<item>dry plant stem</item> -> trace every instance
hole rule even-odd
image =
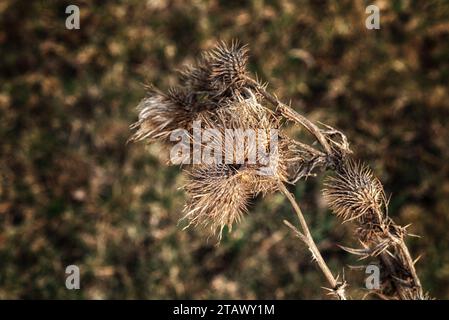
[[[274,96],[261,87],[257,81],[249,77],[245,78],[249,83],[255,87],[257,91],[265,97],[270,103],[279,108],[283,116],[288,119],[296,122],[300,124],[306,128],[311,134],[315,136],[318,141],[322,146],[327,154],[330,155],[332,152],[332,150],[324,135],[323,135],[318,127],[312,122],[305,117],[294,110],[290,107],[286,105],[281,102]]]
[[[414,299],[423,300],[424,296],[421,284],[419,279],[417,276],[414,264],[409,253],[408,249],[402,240],[398,245],[398,249],[399,249],[404,260],[405,269],[409,272],[413,280],[413,285],[406,284],[401,280],[400,276],[397,272],[395,265],[395,259],[391,255],[386,252],[382,252],[380,255],[380,259],[388,270],[390,275],[392,276],[392,281],[396,292],[401,300],[407,300]]]
[[[408,249],[408,248],[404,242],[405,241],[401,241],[399,245],[400,250],[401,250],[403,255],[406,262],[409,267],[410,272],[416,287],[418,288],[418,294],[421,299],[423,298],[423,291],[421,283],[416,271],[415,267],[415,263],[412,258]]]
[[[410,291],[401,289],[405,285],[398,279],[393,279],[397,288],[397,291],[402,300],[407,300],[411,298],[423,300],[424,296],[422,286],[418,277],[416,271],[414,264],[415,264],[403,239],[402,238],[398,244],[398,248],[403,258],[403,262],[405,266],[405,268],[410,274],[413,280],[413,286],[411,287],[412,295],[405,295]],[[382,253],[383,259],[384,261],[393,259],[386,253]],[[394,274],[394,271],[391,273]]]
[[[395,269],[392,260],[391,256],[387,253],[381,253],[380,255],[380,259],[383,263],[384,265],[387,269],[390,275],[395,275]],[[407,298],[402,290],[400,290],[400,285],[397,280],[393,280],[393,283],[394,289],[398,294],[401,300],[407,300]],[[387,297],[384,298],[388,299]]]
[[[254,79],[247,77],[247,81],[274,106],[278,107],[281,113],[284,117],[301,125],[307,129],[317,140],[321,145],[327,155],[331,155],[333,151],[328,141],[319,128],[312,122],[305,117],[281,102],[274,96],[268,92]],[[327,279],[333,288],[336,288],[337,283],[329,269],[322,258],[311,237],[306,224],[299,207],[288,191],[284,187],[280,189],[290,200],[297,213],[305,234],[306,243],[314,254],[316,254],[317,261]],[[405,264],[413,280],[416,291],[416,297],[420,299],[424,298],[422,287],[414,266],[413,260],[403,240],[398,244],[398,248],[402,255]],[[389,269],[391,274],[395,274],[394,266],[390,256],[386,253],[382,253],[381,258]],[[408,299],[406,293],[402,291],[403,284],[394,278],[396,289],[401,299]]]
[[[283,183],[279,182],[279,188],[282,193],[287,197],[295,211],[299,220],[301,227],[303,233],[298,233],[298,236],[303,240],[310,250],[319,267],[330,285],[334,294],[341,300],[346,300],[346,297],[344,289],[344,284],[340,285],[333,275],[323,258],[313,239],[303,214],[293,195],[289,192]]]

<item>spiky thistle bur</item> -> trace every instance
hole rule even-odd
[[[226,225],[231,230],[233,224],[239,221],[247,209],[247,205],[251,199],[260,194],[266,195],[277,190],[279,183],[287,181],[287,164],[285,151],[287,150],[287,141],[280,136],[275,147],[267,134],[263,133],[264,138],[251,141],[243,139],[243,131],[236,131],[223,128],[217,129],[217,139],[213,136],[212,142],[203,148],[203,155],[213,151],[214,157],[217,150],[220,155],[216,162],[206,165],[193,166],[190,170],[188,183],[184,187],[189,198],[188,202],[184,210],[185,216],[192,225],[207,227],[213,233],[218,233],[220,239],[222,231]],[[239,140],[244,142],[241,147],[234,143],[226,146],[226,138],[232,135],[231,139],[235,142]],[[270,159],[261,159],[260,148],[264,148]],[[270,148],[277,148],[271,153]]]
[[[189,92],[187,88],[179,87],[172,87],[167,94],[153,87],[149,87],[147,93],[147,97],[142,100],[137,107],[139,114],[138,121],[130,127],[136,131],[130,139],[134,141],[147,140],[166,140],[174,130],[178,129],[191,130],[194,121],[198,120],[203,122],[203,124],[209,127],[225,123],[229,127],[237,128],[248,127],[252,127],[262,122],[262,126],[270,122],[274,122],[275,118],[270,110],[260,104],[255,94],[248,89],[241,94],[236,93],[232,98],[228,99],[217,106],[213,102],[203,101],[198,101],[195,92]]]
[[[248,57],[248,49],[246,45],[240,45],[237,41],[233,41],[229,47],[225,42],[219,43],[214,49],[206,53],[206,59],[210,66],[210,79],[213,87],[217,88],[232,87],[237,88],[241,87],[245,84],[245,80]]]
[[[137,107],[139,112],[138,121],[130,127],[136,131],[131,138],[132,141],[149,140],[166,140],[175,129],[190,129],[193,121],[203,109],[194,103],[192,94],[181,88],[171,88],[167,94],[153,87],[148,87],[147,97],[142,100]]]
[[[197,61],[195,65],[190,66],[181,71],[182,80],[191,90],[210,97],[217,101],[223,98],[234,94],[236,90],[243,88],[246,82],[248,55],[248,50],[246,45],[240,45],[237,41],[233,41],[230,45],[224,42],[220,42],[212,49],[203,53],[202,57]]]
[[[276,190],[280,177],[276,176],[267,176],[261,175],[256,166],[244,165],[212,164],[193,167],[189,174],[189,180],[184,188],[189,197],[189,199],[184,209],[184,217],[189,221],[189,225],[199,226],[209,230],[213,234],[218,234],[218,238],[221,238],[223,228],[227,226],[230,231],[234,223],[239,223],[243,216],[248,210],[248,205],[255,196],[260,193],[265,194]]]
[[[357,219],[363,219],[369,216],[372,221],[374,217],[378,222],[382,221],[382,216],[386,203],[386,199],[383,187],[380,181],[376,178],[368,167],[362,163],[351,160],[347,160],[337,171],[336,175],[327,178],[324,185],[323,194],[325,200],[333,212],[339,217],[346,221]]]
[[[165,93],[153,87],[149,88],[146,98],[141,101],[137,108],[139,112],[139,119],[130,128],[136,131],[130,139],[134,141],[145,140],[166,140],[174,129],[183,129],[190,130],[193,122],[204,113],[208,113],[198,120],[206,120],[215,119],[215,113],[220,112],[222,117],[226,112],[233,120],[239,119],[239,125],[252,119],[245,116],[255,115],[253,109],[251,113],[245,106],[251,106],[251,104],[241,102],[249,97],[257,102],[260,97],[258,93],[251,92],[245,86],[246,66],[248,58],[246,46],[241,46],[235,41],[228,45],[224,42],[219,43],[215,48],[204,53],[195,66],[187,67],[181,74],[180,85],[171,89]]]
[[[231,230],[233,224],[239,221],[247,209],[247,205],[251,199],[260,193],[264,195],[277,190],[279,183],[287,181],[287,160],[290,155],[288,151],[288,140],[278,133],[279,123],[272,113],[257,102],[255,97],[250,95],[249,99],[240,97],[228,105],[221,107],[209,117],[202,116],[206,125],[204,129],[212,129],[216,131],[202,147],[202,155],[208,155],[214,162],[207,165],[194,166],[190,169],[189,182],[184,187],[190,199],[184,210],[186,218],[194,225],[206,227],[221,237],[221,232],[226,225]],[[206,162],[203,157],[202,163]]]
[[[416,261],[413,260],[403,238],[407,235],[406,228],[397,225],[387,214],[387,200],[381,183],[373,174],[367,166],[348,159],[341,167],[337,168],[337,175],[329,178],[325,181],[324,197],[332,210],[345,221],[356,220],[358,227],[355,233],[363,248],[357,249],[342,247],[346,251],[359,256],[361,259],[379,257],[379,264],[382,271],[381,284],[379,290],[374,291],[382,297],[405,300],[412,299],[427,299],[428,295],[424,293],[414,265]]]

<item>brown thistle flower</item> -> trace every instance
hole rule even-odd
[[[231,230],[234,223],[240,221],[244,213],[246,213],[250,200],[260,193],[265,194],[269,192],[273,192],[277,190],[278,183],[282,177],[278,176],[282,171],[282,166],[279,164],[279,171],[272,175],[263,175],[257,170],[261,166],[254,165],[216,164],[193,167],[189,174],[190,179],[184,188],[189,197],[189,200],[184,209],[185,217],[190,221],[189,225],[201,226],[209,229],[214,235],[218,230],[218,237],[221,238],[222,230],[226,226]]]
[[[205,57],[210,66],[210,79],[212,83],[212,87],[219,89],[225,87],[229,87],[231,86],[237,88],[242,87],[245,83],[246,67],[248,59],[248,50],[246,45],[240,46],[237,41],[232,41],[231,45],[229,46],[224,42],[219,43],[214,49],[206,53]]]
[[[344,221],[356,220],[358,227],[355,233],[363,248],[359,249],[342,247],[345,251],[358,256],[362,259],[370,258],[378,258],[378,263],[382,271],[381,286],[375,293],[384,298],[407,299],[425,299],[429,297],[423,293],[422,287],[414,266],[414,262],[405,243],[406,228],[396,225],[387,213],[387,201],[381,182],[375,177],[367,166],[352,160],[346,160],[337,170],[337,175],[327,179],[323,193],[329,206],[337,216],[342,217]]]
[[[323,194],[324,198],[333,212],[339,217],[346,221],[362,218],[367,215],[382,215],[382,211],[386,204],[386,197],[381,182],[373,175],[371,170],[367,166],[352,160],[347,160],[337,171],[336,176],[328,177],[324,185]],[[379,221],[382,219],[376,219]]]
[[[337,176],[327,178],[323,195],[333,211],[345,221],[356,220],[358,227],[356,234],[363,249],[344,249],[363,258],[377,257],[384,274],[381,289],[377,292],[380,296],[407,299],[421,299],[425,297],[410,254],[405,244],[406,229],[397,225],[388,217],[386,197],[381,183],[366,166],[348,159],[351,152],[346,136],[341,132],[325,124],[317,125],[267,91],[266,86],[247,74],[248,49],[233,41],[230,46],[222,41],[213,49],[203,54],[196,64],[181,71],[181,86],[165,94],[155,89],[151,89],[148,97],[139,104],[139,120],[131,127],[138,130],[130,140],[154,139],[166,139],[174,129],[192,130],[194,153],[196,147],[194,121],[201,120],[201,129],[214,129],[212,140],[199,141],[202,158],[214,159],[216,152],[220,155],[215,162],[203,161],[190,167],[190,181],[184,188],[191,197],[184,209],[186,218],[190,220],[190,224],[202,226],[220,234],[226,225],[231,229],[234,222],[239,221],[247,209],[249,201],[258,194],[279,191],[287,197],[296,213],[302,230],[286,223],[308,247],[329,284],[332,295],[344,301],[346,282],[340,282],[332,273],[318,250],[303,214],[293,195],[287,190],[285,183],[295,183],[301,179],[314,175],[319,170],[334,170]],[[283,119],[304,127],[320,145],[309,145],[286,136],[280,129]],[[245,130],[257,130],[255,143],[244,143],[238,147],[226,145],[229,129],[241,129],[232,133],[232,138],[247,139]],[[274,131],[277,135],[277,143],[274,147],[270,136]],[[264,106],[265,101],[277,109],[273,112]]]

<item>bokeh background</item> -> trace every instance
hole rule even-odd
[[[394,0],[390,1],[326,0],[241,1],[217,0],[41,1],[1,0],[0,8],[0,298],[120,298],[131,299],[204,298],[319,299],[327,297],[320,287],[326,283],[311,261],[308,252],[282,223],[284,218],[296,223],[290,205],[279,193],[256,200],[244,221],[225,236],[219,246],[200,229],[183,230],[178,222],[185,199],[181,186],[186,180],[179,167],[167,167],[168,153],[161,145],[125,144],[131,132],[128,127],[137,117],[135,107],[145,95],[143,84],[153,83],[164,90],[177,82],[175,69],[192,61],[204,49],[208,49],[218,40],[240,39],[251,49],[250,69],[270,84],[269,89],[294,106],[304,101],[300,110],[314,120],[331,124],[346,133],[358,157],[368,162],[385,185],[387,193],[392,195],[389,212],[397,223],[411,224],[410,231],[423,237],[409,239],[408,244],[414,256],[423,255],[417,267],[424,286],[435,298],[449,298],[449,5],[447,1]],[[322,176],[298,184],[294,190],[322,252],[334,272],[344,273],[352,285],[351,294],[355,298],[363,296],[363,271],[350,271],[347,266],[359,264],[336,245],[354,246],[351,225],[340,225],[323,204],[320,194]],[[81,289],[70,291],[65,288],[65,266],[77,264],[81,270]],[[381,30],[366,30],[365,6],[376,3],[381,10]],[[70,4],[79,5],[81,13],[81,30],[67,30],[65,8]]]

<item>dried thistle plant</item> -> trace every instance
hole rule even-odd
[[[337,169],[335,176],[327,178],[323,192],[325,199],[335,214],[346,222],[355,220],[357,225],[356,236],[362,246],[361,250],[343,247],[348,252],[358,256],[362,259],[373,258],[377,259],[382,271],[381,286],[375,293],[384,299],[409,299],[420,300],[428,298],[424,293],[415,269],[415,263],[412,259],[405,242],[407,234],[406,227],[399,227],[388,215],[388,202],[381,182],[375,177],[367,166],[349,159]]]
[[[217,136],[226,137],[228,129],[258,129],[258,135],[270,136],[273,131],[278,132],[277,154],[270,162],[270,175],[260,173],[266,167],[259,161],[254,162],[247,161],[255,145],[247,144],[238,150],[224,146],[222,138],[212,137],[213,142],[207,146],[200,143],[200,149],[210,152],[211,147],[234,159],[240,156],[244,160],[227,163],[205,163],[189,165],[186,170],[190,179],[184,188],[189,197],[184,211],[190,225],[205,227],[220,238],[224,227],[231,229],[234,223],[239,221],[247,210],[247,205],[256,195],[277,192],[283,193],[292,205],[299,222],[299,228],[286,221],[285,222],[306,245],[310,251],[314,260],[329,284],[329,294],[341,300],[346,299],[346,281],[334,276],[318,250],[303,214],[297,202],[286,186],[315,175],[319,172],[327,170],[336,171],[336,176],[328,179],[324,195],[333,211],[345,221],[356,220],[359,225],[357,234],[364,247],[361,251],[350,250],[355,253],[367,256],[379,256],[388,275],[385,279],[394,289],[390,296],[397,296],[402,299],[423,298],[422,290],[404,240],[405,229],[396,226],[386,214],[386,201],[382,185],[366,167],[354,164],[349,158],[351,152],[346,136],[338,130],[323,124],[317,125],[279,100],[267,91],[267,86],[252,78],[247,70],[248,48],[234,41],[229,45],[223,42],[203,54],[196,64],[180,71],[180,85],[169,90],[167,94],[153,88],[149,90],[148,95],[138,106],[139,120],[131,127],[136,131],[130,140],[161,141],[168,144],[171,132],[177,128],[189,131],[189,140],[193,137],[192,122],[201,121],[202,128],[216,130]],[[302,126],[314,137],[318,145],[307,144],[285,134],[282,127],[284,122]],[[266,151],[272,147],[271,142],[262,139],[262,148]],[[381,289],[380,295],[386,296],[387,290]],[[406,289],[406,283],[414,289]]]

